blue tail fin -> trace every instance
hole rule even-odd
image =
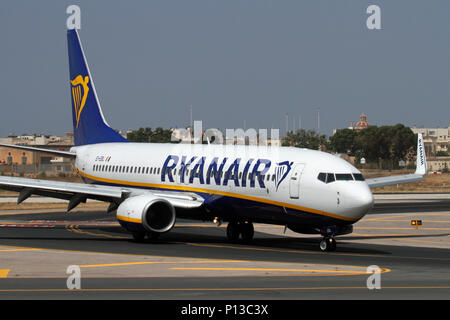
[[[127,140],[109,126],[104,118],[96,92],[94,84],[81,44],[78,33],[75,29],[67,31],[68,48],[70,75],[70,82],[72,102],[72,108],[74,135],[74,142],[76,146],[81,145],[110,142],[127,142]]]

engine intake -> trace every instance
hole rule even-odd
[[[168,232],[175,225],[176,215],[175,209],[171,203],[165,199],[156,197],[152,195],[141,195],[126,199],[125,201],[121,203],[117,210],[117,217],[122,226],[131,231],[136,231],[137,227],[143,228],[146,232],[163,233]]]
[[[148,207],[144,211],[142,217],[142,222],[145,228],[149,231],[160,233],[163,233],[168,231],[172,228],[175,223],[176,215],[174,207],[166,200],[161,199],[149,203]]]

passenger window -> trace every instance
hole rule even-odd
[[[330,183],[335,181],[335,177],[333,173],[327,173],[327,178],[326,183]]]
[[[325,183],[326,181],[326,173],[321,172],[321,174],[320,172],[317,178],[319,178],[317,179]]]

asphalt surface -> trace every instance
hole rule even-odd
[[[219,299],[223,300],[274,299],[450,299],[450,249],[405,245],[393,235],[378,234],[373,237],[395,239],[388,245],[370,243],[363,237],[349,235],[337,238],[338,244],[336,252],[323,253],[317,248],[320,237],[308,236],[299,237],[285,236],[278,227],[268,228],[257,226],[253,243],[229,243],[226,239],[224,226],[218,227],[209,222],[177,221],[176,227],[156,241],[134,242],[129,234],[115,223],[114,215],[108,215],[102,212],[83,212],[77,213],[47,212],[36,214],[26,214],[0,215],[0,222],[9,224],[0,228],[0,254],[10,254],[0,264],[0,276],[3,268],[8,268],[6,275],[0,279],[0,299]],[[413,203],[385,203],[375,206],[367,218],[412,212],[442,212],[440,219],[450,220],[450,202],[445,199],[429,203],[426,199]],[[70,290],[67,286],[68,276],[64,267],[59,274],[42,275],[63,259],[69,260],[79,254],[76,258],[103,261],[91,270],[81,268],[81,290]],[[368,289],[368,279],[372,274],[366,272],[366,268],[373,265],[380,267],[380,289]],[[177,260],[168,270],[143,263],[155,263],[155,259]],[[450,241],[450,228],[442,228],[437,236],[444,241]],[[190,263],[208,263],[208,267],[191,267]],[[104,261],[120,259],[121,263],[107,265]],[[176,269],[185,269],[172,276],[166,276]],[[15,270],[16,267],[23,271],[26,276]],[[237,264],[229,268],[231,262]]]

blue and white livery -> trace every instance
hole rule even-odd
[[[422,180],[427,170],[422,138],[419,134],[417,170],[415,174],[364,180],[360,171],[343,159],[324,152],[288,147],[227,145],[130,143],[108,125],[103,115],[93,81],[77,30],[67,30],[70,73],[70,87],[75,145],[69,152],[48,150],[22,146],[2,145],[9,147],[44,152],[71,158],[77,171],[87,184],[59,182],[11,177],[0,177],[0,188],[19,192],[18,204],[35,194],[69,200],[67,211],[90,198],[110,202],[109,212],[115,211],[118,220],[123,227],[132,233],[136,240],[142,240],[145,236],[154,237],[171,230],[178,217],[203,220],[228,221],[227,236],[230,241],[251,240],[254,233],[253,222],[283,225],[296,232],[322,235],[321,250],[327,251],[336,249],[335,236],[352,233],[352,225],[363,217],[373,205],[372,187]]]

